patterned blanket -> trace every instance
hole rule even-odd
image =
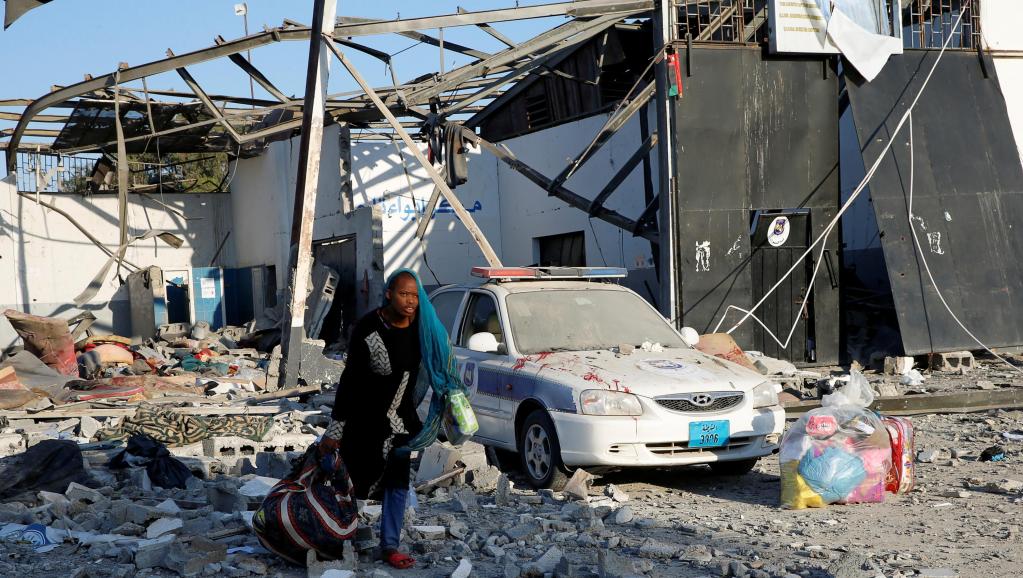
[[[224,416],[194,416],[162,409],[149,405],[141,405],[134,416],[126,417],[117,428],[108,428],[98,432],[97,438],[101,440],[110,440],[125,439],[136,434],[145,434],[166,445],[175,446],[192,444],[208,438],[226,436],[237,436],[256,441],[263,441],[273,426],[273,418],[269,416],[248,416],[244,415]]]

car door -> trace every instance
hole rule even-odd
[[[472,404],[481,428],[476,436],[489,440],[506,442],[512,434],[512,419],[501,399],[504,394],[502,387],[501,369],[509,364],[506,344],[504,324],[495,296],[488,291],[476,290],[469,293],[461,318],[455,350],[458,359],[463,381],[474,393]],[[497,343],[497,348],[489,351],[472,350],[469,346],[472,335],[489,332]]]

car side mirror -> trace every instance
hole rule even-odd
[[[486,332],[480,332],[472,335],[469,339],[467,345],[470,350],[483,353],[499,353],[500,346],[496,338],[492,333]]]
[[[700,339],[700,335],[694,328],[690,327],[683,327],[680,332],[683,340],[685,342],[692,347],[694,347],[699,343]]]

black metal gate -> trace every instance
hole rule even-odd
[[[796,363],[815,361],[813,303],[812,294],[804,311],[800,310],[812,274],[813,260],[808,257],[781,284],[755,313],[764,326],[754,322],[753,349],[772,357],[787,359]],[[785,274],[807,249],[810,241],[810,215],[808,210],[776,212],[755,212],[753,228],[751,264],[753,302],[757,303]],[[826,283],[828,272],[822,270],[818,275],[817,283]],[[795,330],[791,329],[798,315]]]

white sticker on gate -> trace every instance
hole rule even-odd
[[[784,244],[787,240],[790,234],[791,226],[789,219],[784,216],[779,216],[772,221],[767,237],[769,244],[774,247],[778,247]]]

